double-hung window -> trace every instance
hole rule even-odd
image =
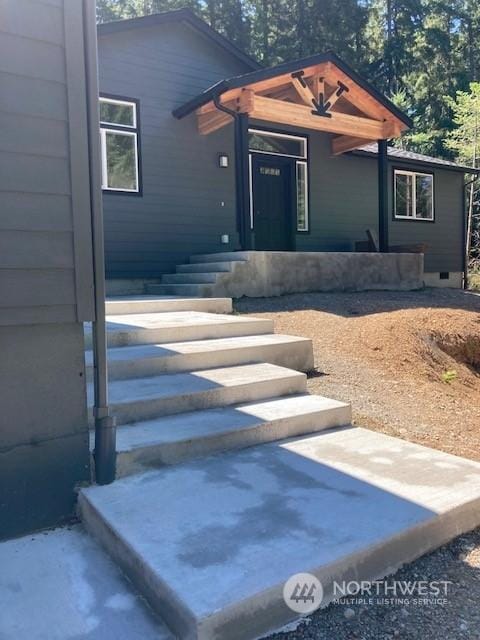
[[[104,97],[100,97],[100,126],[102,169],[102,189],[109,191],[117,191],[131,193],[140,193],[138,147],[138,105],[136,101],[125,99],[116,99]]]
[[[432,174],[402,170],[395,170],[394,175],[394,210],[395,218],[400,219],[423,220],[434,221],[434,179]]]

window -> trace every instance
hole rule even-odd
[[[303,158],[307,158],[307,143],[306,139],[301,137],[258,130],[249,129],[249,150],[269,154]]]
[[[102,171],[102,189],[110,191],[117,191],[135,193],[139,193],[138,133],[137,120],[138,122],[137,103],[133,101],[100,97],[100,124]]]
[[[296,165],[297,211],[297,231],[308,231],[308,195],[307,172],[307,163],[298,161]]]
[[[433,175],[423,173],[400,170],[395,170],[395,180],[394,203],[395,218],[403,219],[426,220],[434,221]]]
[[[308,187],[307,142],[307,138],[299,136],[254,129],[249,129],[250,173],[250,195],[251,229],[254,225],[253,213],[252,170],[251,158],[253,153],[291,157],[294,165],[296,184],[296,228],[298,232],[307,232],[309,228]]]

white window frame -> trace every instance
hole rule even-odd
[[[306,137],[298,135],[291,135],[259,129],[249,128],[247,133],[251,133],[266,136],[282,139],[289,139],[303,142],[304,146],[304,155],[294,155],[275,152],[271,152],[253,149],[249,149],[249,153],[261,153],[266,155],[270,155],[302,159],[307,159],[308,155],[308,140]]]
[[[102,174],[102,190],[110,192],[131,193],[140,193],[139,149],[138,148],[138,127],[137,102],[134,101],[111,98],[104,96],[100,96],[99,101],[105,103],[129,106],[133,107],[133,125],[127,125],[107,122],[100,119],[101,162]],[[135,162],[135,179],[136,189],[117,188],[108,186],[108,167],[106,138],[108,133],[129,136],[134,138]]]
[[[297,215],[295,227],[297,233],[309,233],[309,210],[308,155],[308,138],[304,136],[291,134],[287,134],[261,129],[249,128],[248,133],[256,134],[285,139],[299,140],[303,142],[304,155],[294,155],[275,152],[270,152],[249,148],[249,179],[250,213],[250,229],[254,230],[253,199],[253,183],[252,154],[259,154],[291,158],[296,160],[295,165],[295,179],[296,185],[298,180],[298,165],[301,164],[305,166],[305,207],[306,211],[305,222],[305,228],[300,229],[298,226],[298,215]],[[298,192],[294,195],[298,198]]]
[[[434,222],[435,220],[434,209],[435,211],[434,202],[435,198],[434,195],[435,185],[434,174],[417,171],[412,171],[401,169],[394,169],[394,218],[402,220],[410,220],[428,222]],[[412,212],[413,216],[397,215],[397,189],[396,185],[397,175],[413,176]],[[430,217],[423,217],[417,216],[416,203],[416,177],[419,176],[430,177],[432,181],[432,192]]]
[[[307,160],[297,160],[295,164],[296,178],[297,189],[296,193],[297,203],[297,213],[296,228],[298,233],[304,233],[309,231],[309,195],[308,172],[308,165]],[[298,177],[299,165],[303,165],[305,168],[305,228],[300,229],[298,225]]]

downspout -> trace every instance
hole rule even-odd
[[[463,271],[464,275],[463,280],[463,289],[468,289],[468,261],[470,249],[470,239],[471,229],[470,210],[467,213],[466,198],[466,190],[475,183],[479,176],[476,176],[464,184],[463,195],[463,199],[464,230],[463,239]],[[468,207],[470,208],[470,202]]]
[[[251,249],[249,216],[247,221],[247,210],[249,213],[249,180],[248,157],[248,114],[235,111],[220,103],[218,96],[212,99],[215,107],[233,118],[234,122],[235,162],[236,188],[237,221],[242,249]]]
[[[94,453],[95,469],[95,477],[97,484],[109,484],[115,479],[116,465],[116,420],[109,412],[108,399],[107,343],[106,337],[104,237],[99,136],[99,99],[97,55],[96,10],[95,0],[84,0],[84,37],[88,132],[90,191],[94,280],[94,293],[95,319],[93,323],[94,395],[95,445]]]

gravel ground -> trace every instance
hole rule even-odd
[[[362,293],[300,294],[268,299],[244,299],[236,302],[236,312],[275,319],[276,332],[306,336],[312,338],[315,354],[315,370],[310,374],[308,384],[310,392],[352,402],[355,424],[465,457],[480,460],[480,296],[453,290],[427,290],[417,292],[368,292]],[[396,580],[450,580],[446,604],[420,605],[414,603],[380,604],[332,604],[326,610],[316,613],[297,629],[271,636],[277,640],[320,640],[412,638],[459,640],[480,638],[480,528],[397,572]]]

